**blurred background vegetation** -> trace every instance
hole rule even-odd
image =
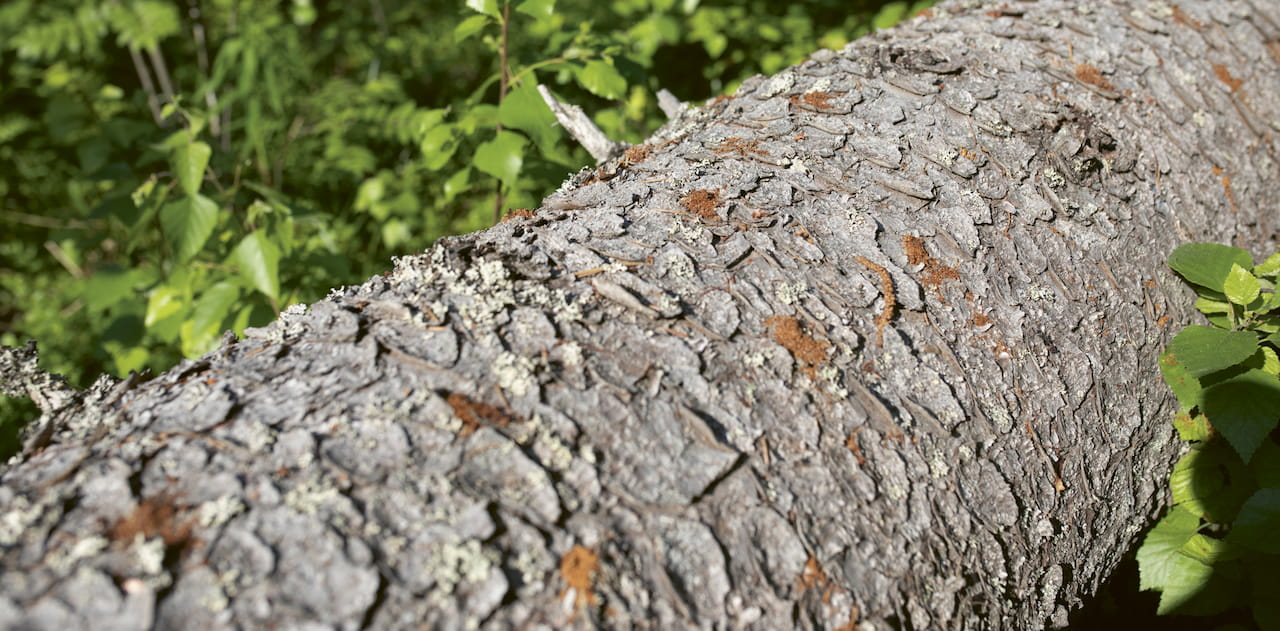
[[[752,74],[772,74],[822,48],[833,48],[920,11],[932,2],[813,0],[791,2],[668,0],[364,0],[318,4],[308,0],[6,0],[0,7],[0,345],[39,341],[42,367],[85,387],[99,374],[162,369],[213,349],[222,331],[266,324],[288,304],[318,300],[333,286],[358,283],[389,268],[391,256],[421,252],[439,237],[487,227],[506,209],[531,207],[591,159],[561,131],[533,87],[548,84],[565,101],[583,106],[610,137],[638,143],[664,121],[653,94],[663,87],[692,103],[730,91]],[[14,453],[20,424],[39,415],[28,401],[0,397],[0,458]]]

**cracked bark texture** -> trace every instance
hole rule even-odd
[[[1163,508],[1168,470],[1180,449],[1167,420],[1173,408],[1154,364],[1162,343],[1192,315],[1190,296],[1162,260],[1186,240],[1230,241],[1260,253],[1274,247],[1280,10],[1271,2],[1045,2],[950,3],[894,29],[813,58],[683,116],[608,166],[578,175],[537,209],[484,232],[448,239],[358,287],[349,287],[132,389],[101,383],[48,415],[47,445],[4,466],[0,493],[0,626],[8,628],[420,628],[993,629],[1061,627]]]

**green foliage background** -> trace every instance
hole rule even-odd
[[[83,387],[98,374],[162,369],[212,349],[223,330],[265,324],[288,304],[318,300],[332,286],[357,283],[388,268],[391,255],[420,252],[438,237],[488,227],[506,208],[531,207],[590,159],[558,127],[534,90],[536,81],[551,86],[563,100],[584,106],[609,136],[637,143],[663,122],[653,95],[661,86],[692,102],[730,91],[752,74],[775,72],[822,47],[837,48],[874,28],[887,26],[930,3],[863,0],[704,2],[697,0],[376,0],[315,4],[310,0],[9,0],[0,5],[0,345],[40,341],[42,365]],[[19,423],[38,414],[28,402],[0,398],[0,456],[13,451]]]

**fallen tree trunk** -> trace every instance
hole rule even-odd
[[[536,210],[474,235],[444,239],[424,255],[400,259],[392,273],[346,289],[144,384],[102,382],[82,394],[15,376],[32,367],[31,356],[9,350],[4,372],[48,407],[28,452],[6,465],[0,480],[0,626],[127,628],[476,628],[1036,628],[1063,625],[1163,507],[1167,472],[1179,449],[1167,419],[1173,407],[1154,366],[1159,347],[1191,313],[1187,292],[1163,266],[1164,255],[1186,240],[1231,241],[1260,253],[1274,247],[1275,129],[1280,127],[1279,9],[1263,2],[1046,2],[949,3],[904,26],[810,60],[682,117],[611,164],[578,176]]]

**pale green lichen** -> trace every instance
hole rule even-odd
[[[204,528],[218,528],[224,524],[233,517],[243,511],[246,505],[233,495],[222,495],[216,499],[201,504],[198,510],[198,523]]]
[[[163,538],[155,537],[149,539],[142,533],[137,533],[131,543],[128,553],[133,562],[133,566],[144,576],[154,576],[163,572],[163,565],[166,548]]]
[[[82,559],[94,556],[106,548],[109,544],[108,540],[101,536],[93,535],[78,540],[69,547],[64,546],[57,548],[48,557],[47,564],[56,571],[65,572]]]
[[[304,514],[313,514],[330,500],[338,495],[338,490],[331,486],[324,485],[315,481],[308,480],[298,485],[286,492],[284,499],[285,504],[297,512]]]
[[[775,285],[775,297],[784,304],[790,305],[799,301],[808,290],[807,284],[800,282],[791,283],[783,282]]]
[[[535,384],[533,372],[534,368],[533,362],[527,358],[508,352],[502,352],[494,361],[491,367],[492,374],[499,386],[518,397],[524,396]]]
[[[24,496],[17,496],[12,502],[10,510],[0,515],[0,545],[9,546],[16,544],[22,534],[26,530],[39,519],[43,512],[42,506],[33,506]]]

